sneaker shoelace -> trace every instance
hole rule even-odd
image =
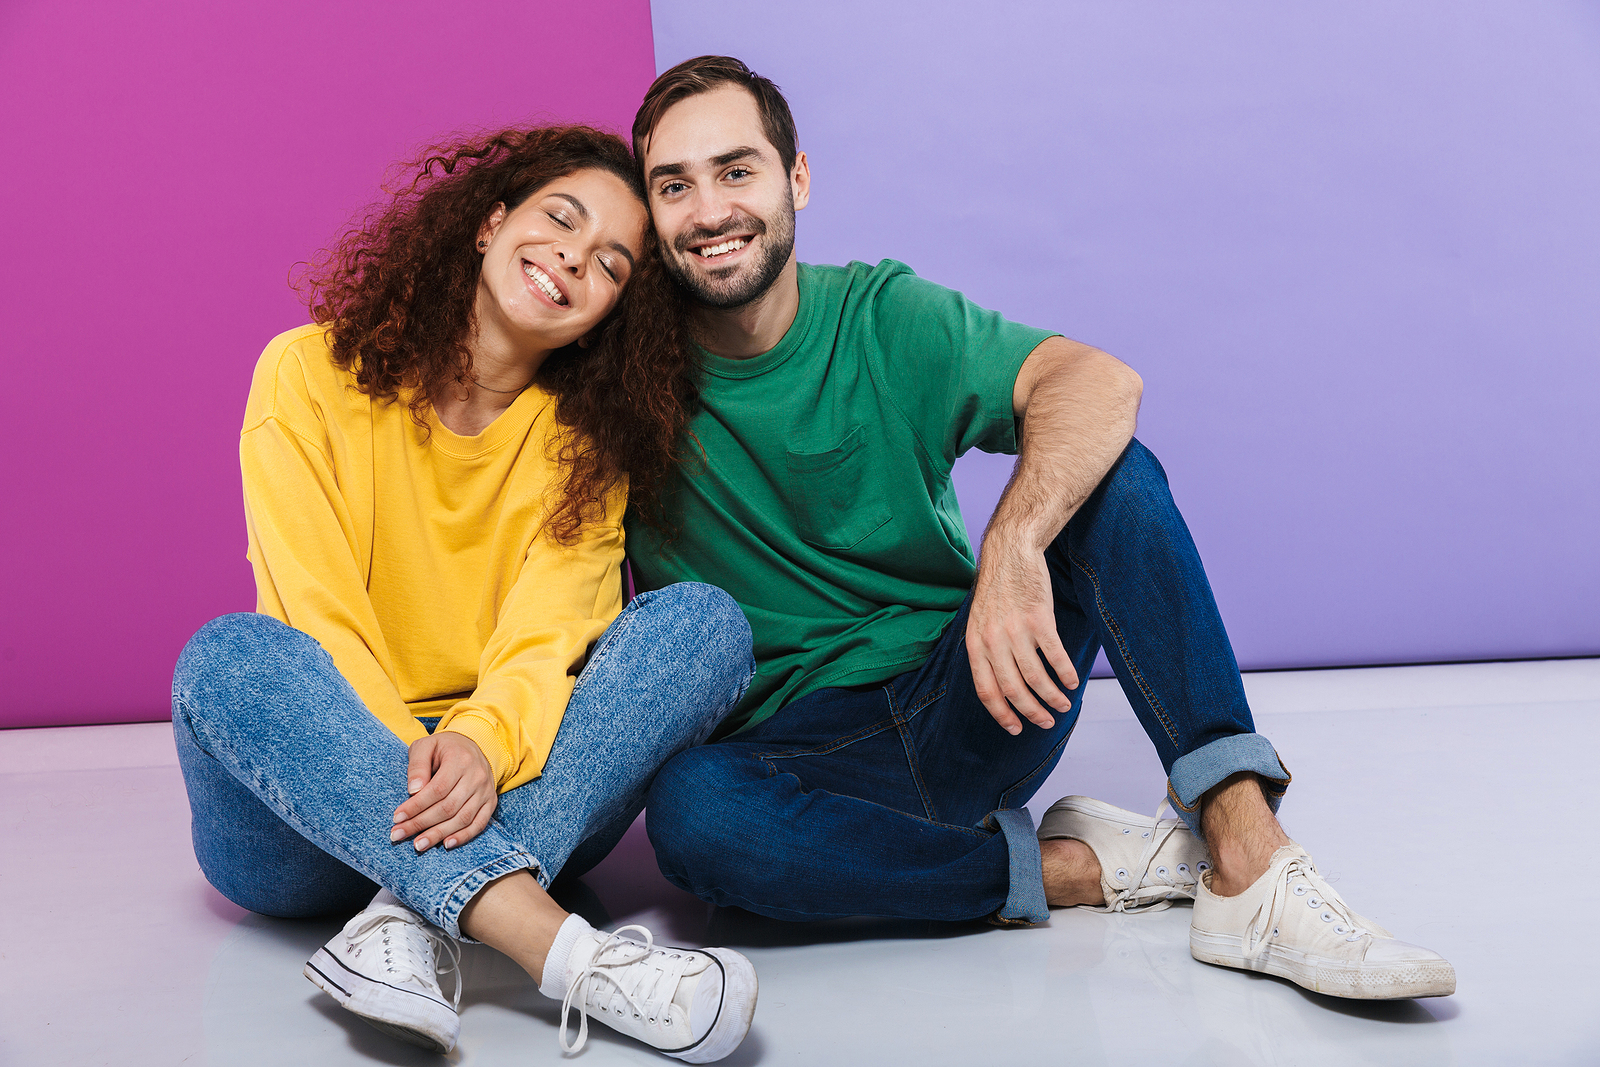
[[[1149,869],[1160,849],[1172,835],[1185,828],[1175,817],[1163,825],[1162,812],[1171,810],[1169,799],[1165,797],[1154,812],[1155,825],[1151,828],[1145,848],[1132,868],[1119,868],[1117,874],[1130,883],[1107,905],[1091,906],[1091,910],[1111,913],[1165,910],[1171,906],[1171,898],[1176,895],[1192,899],[1195,895],[1194,882],[1209,865],[1202,863],[1197,871],[1189,872],[1186,865],[1180,865],[1179,870],[1188,875],[1191,880],[1182,883],[1175,881],[1165,867],[1158,867],[1153,876]]]
[[[1339,895],[1320,875],[1308,857],[1299,855],[1288,859],[1274,884],[1272,892],[1253,917],[1243,945],[1243,955],[1246,960],[1255,960],[1266,953],[1272,940],[1278,936],[1285,912],[1292,905],[1301,904],[1315,911],[1322,922],[1332,924],[1333,933],[1351,943],[1373,935],[1373,931],[1365,927]]]
[[[375,909],[357,916],[344,930],[345,938],[357,945],[378,936],[383,949],[386,971],[398,981],[415,978],[442,991],[436,977],[454,973],[452,1008],[459,1010],[461,987],[459,968],[459,950],[451,938],[419,921],[417,917],[404,917],[391,910]],[[439,961],[449,959],[449,966],[439,966]]]
[[[564,1052],[576,1052],[586,1044],[589,1014],[628,1015],[654,1024],[667,1012],[683,973],[692,960],[693,953],[655,949],[651,932],[641,925],[622,926],[608,936],[585,967],[572,979],[562,1003],[560,1046]],[[580,1019],[575,1041],[568,1043],[569,1012],[577,1008]],[[628,930],[636,931],[644,937],[643,943],[621,935]],[[648,960],[651,966],[633,966]]]

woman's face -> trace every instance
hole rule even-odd
[[[483,253],[477,303],[480,331],[493,330],[513,343],[549,351],[574,342],[592,330],[614,308],[642,252],[646,214],[644,206],[622,180],[604,170],[586,169],[551,181],[509,213],[499,206],[485,223],[478,237]]]

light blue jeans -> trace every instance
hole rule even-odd
[[[407,746],[371,714],[314,639],[266,615],[234,613],[206,624],[185,647],[174,674],[173,719],[177,748],[191,806],[193,842],[202,871],[219,892],[247,910],[285,918],[358,911],[382,885],[419,914],[458,939],[461,909],[489,881],[528,868],[547,889],[559,872],[582,873],[608,854],[641,810],[650,781],[666,761],[705,738],[742,695],[753,673],[749,626],[735,602],[714,586],[685,583],[637,595],[597,642],[580,676],[541,777],[500,795],[496,813],[483,834],[451,850],[436,847],[418,855],[409,842],[390,844],[392,813],[406,798]]]

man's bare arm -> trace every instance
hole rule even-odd
[[[1049,576],[1042,554],[1107,473],[1133,437],[1143,381],[1132,369],[1099,349],[1054,336],[1041,343],[1027,358],[1017,378],[1012,404],[1022,424],[1018,464],[987,528],[966,634],[976,693],[997,722],[1013,736],[1023,729],[1013,708],[1039,727],[1049,728],[1055,721],[1044,703],[1058,711],[1068,710],[1071,700],[1051,681],[1040,659],[1041,652],[1067,688],[1076,688],[1080,679],[1057,634]]]

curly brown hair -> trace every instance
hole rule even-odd
[[[590,168],[616,175],[642,202],[646,201],[634,159],[623,139],[588,126],[567,125],[509,130],[434,146],[409,166],[411,180],[320,256],[302,282],[313,320],[326,325],[334,360],[354,373],[361,392],[390,401],[409,390],[411,415],[424,426],[431,398],[448,385],[467,382],[473,365],[468,343],[476,326],[474,308],[482,257],[475,244],[480,228],[498,203],[509,213],[552,180]],[[681,457],[685,426],[698,398],[697,369],[679,296],[661,265],[654,229],[646,225],[645,249],[616,308],[585,340],[549,354],[535,380],[557,397],[556,416],[563,428],[557,456],[566,471],[560,503],[551,509],[548,529],[560,541],[570,542],[624,476],[628,480],[628,502],[645,521],[660,526],[659,492]]]

